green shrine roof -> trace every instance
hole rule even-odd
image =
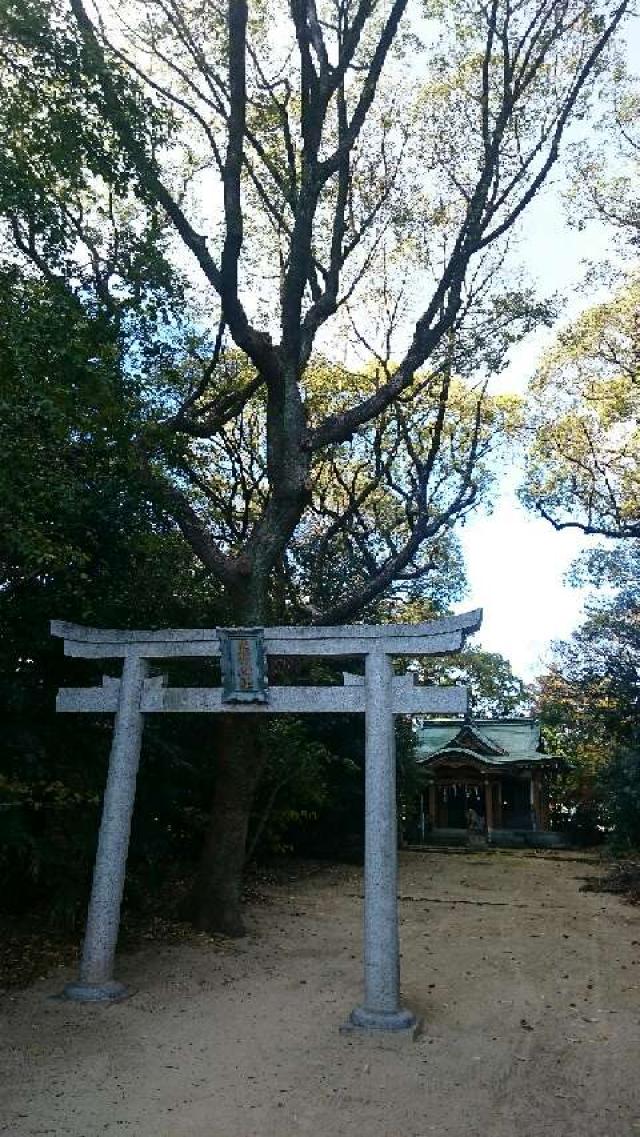
[[[427,721],[418,730],[417,758],[420,763],[427,763],[437,758],[442,759],[449,754],[494,766],[509,765],[515,762],[540,763],[552,760],[552,756],[542,752],[540,725],[537,720],[525,718],[513,719],[452,719]]]

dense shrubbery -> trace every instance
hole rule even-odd
[[[638,570],[638,541],[629,541],[608,551],[596,550],[577,569],[578,579],[591,581],[600,590],[588,609],[587,619],[567,643],[557,645],[553,667],[539,682],[538,705],[547,728],[550,749],[565,761],[556,792],[558,801],[557,820],[577,839],[586,842],[607,837],[615,848],[640,847],[640,763],[637,756],[640,725],[640,577]]]
[[[85,907],[111,735],[111,721],[54,714],[57,687],[95,681],[101,674],[95,665],[64,659],[60,643],[49,636],[51,617],[105,625],[217,622],[222,615],[221,603],[178,534],[151,505],[127,446],[141,419],[141,405],[133,378],[124,379],[119,344],[108,325],[55,287],[41,285],[11,269],[0,273],[0,824],[0,895],[3,908],[21,914],[43,904],[57,924],[72,924]],[[149,723],[133,837],[130,891],[159,868],[195,851],[214,774],[202,724],[182,723],[178,732],[169,722],[162,731]]]
[[[640,749],[621,747],[615,753],[600,775],[599,788],[602,794],[605,817],[610,829],[610,843],[615,852],[626,852],[640,849]]]

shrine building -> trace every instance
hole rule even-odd
[[[467,719],[426,720],[418,730],[417,760],[425,775],[425,786],[420,798],[419,813],[409,838],[420,843],[516,845],[546,846],[564,843],[563,834],[549,831],[548,784],[557,760],[545,751],[538,721],[528,718],[498,719]]]

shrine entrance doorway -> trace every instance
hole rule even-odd
[[[447,829],[467,829],[469,825],[469,811],[473,810],[485,828],[485,815],[484,786],[479,782],[475,784],[463,783],[454,783],[447,786],[439,787],[439,815],[438,826]]]
[[[534,815],[532,807],[531,779],[523,777],[503,777],[501,786],[502,794],[502,824],[505,829],[526,830],[534,828]]]

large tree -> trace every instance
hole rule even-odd
[[[510,341],[544,313],[525,290],[500,276],[506,239],[551,171],[573,113],[586,108],[592,83],[627,8],[627,0],[597,6],[590,0],[494,0],[425,10],[404,0],[294,0],[289,4],[136,0],[125,6],[69,0],[2,0],[1,49],[5,72],[0,199],[10,250],[114,321],[125,366],[147,377],[150,412],[130,442],[149,487],[226,594],[236,622],[260,623],[278,608],[291,550],[305,529],[328,565],[332,546],[359,555],[359,573],[319,606],[326,584],[297,593],[311,620],[352,618],[400,577],[427,572],[433,548],[479,497],[478,462],[488,443],[482,395],[487,374],[501,366]],[[260,750],[237,720],[220,766],[203,893],[202,922],[238,931],[238,886],[249,805],[261,766]],[[313,369],[324,357],[334,368],[335,391],[324,407],[313,395]],[[385,541],[361,527],[365,510],[375,517],[395,510]],[[254,445],[236,448],[257,399],[263,408]],[[462,429],[454,376],[467,380],[471,413]],[[344,459],[348,475],[330,485],[327,473]]]

